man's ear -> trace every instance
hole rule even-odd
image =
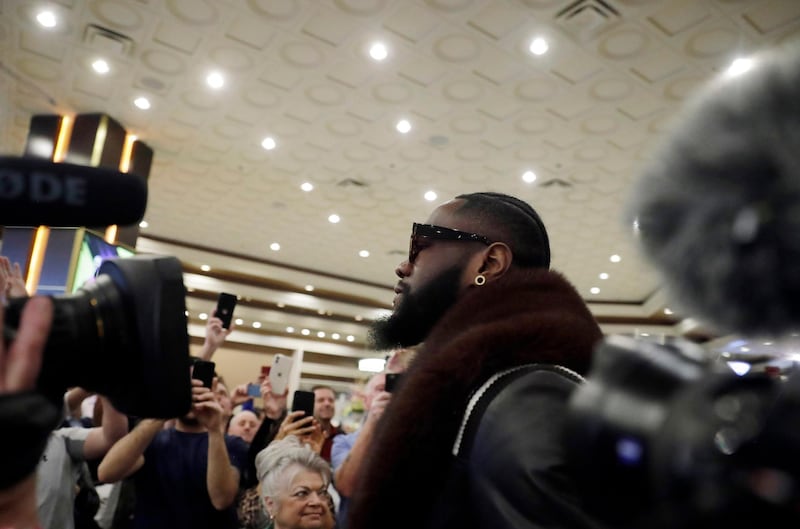
[[[491,281],[504,275],[510,267],[513,259],[513,255],[511,249],[507,244],[500,242],[494,242],[483,251],[479,255],[483,258],[479,265],[477,273],[484,276],[487,281]]]

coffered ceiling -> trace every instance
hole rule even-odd
[[[684,314],[664,314],[671,302],[659,288],[658,276],[636,255],[631,228],[620,222],[628,188],[687,97],[712,76],[724,75],[733,61],[800,38],[800,1],[790,0],[360,0],[6,0],[0,3],[0,152],[21,154],[31,114],[106,112],[155,150],[149,202],[138,249],[177,255],[186,265],[192,335],[203,335],[199,313],[209,311],[220,289],[242,296],[236,315],[244,320],[230,340],[243,359],[280,350],[306,350],[303,378],[344,381],[357,375],[355,360],[375,354],[365,348],[367,323],[390,308],[395,266],[405,255],[411,222],[424,221],[436,204],[466,191],[495,190],[517,195],[535,206],[550,231],[554,267],[571,279],[608,332],[711,335]],[[52,11],[56,25],[47,29],[36,18],[44,8]],[[379,62],[369,55],[374,42],[384,44],[387,57]],[[539,56],[529,50],[534,39],[543,39],[549,49]],[[99,75],[92,65],[101,58],[109,71]],[[215,89],[207,81],[214,71],[223,85]],[[411,125],[405,134],[396,129],[400,119]],[[138,108],[136,98],[147,98],[149,109]],[[261,145],[267,137],[275,142],[271,151]]]

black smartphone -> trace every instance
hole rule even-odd
[[[396,388],[399,382],[401,377],[401,373],[387,373],[385,376],[385,388],[384,388],[386,392],[393,392]]]
[[[192,378],[202,381],[204,387],[211,389],[212,386],[215,368],[215,363],[210,361],[198,360],[193,364],[192,374]]]
[[[313,392],[310,391],[298,390],[294,392],[292,404],[292,411],[305,411],[305,417],[314,415],[314,406],[315,396]]]
[[[238,296],[223,292],[219,294],[215,315],[215,316],[222,320],[222,326],[227,329],[229,328],[232,320],[234,311],[237,301],[237,297]]]

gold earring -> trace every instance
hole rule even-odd
[[[474,280],[474,284],[477,286],[482,286],[486,281],[486,277],[480,274],[476,276]]]

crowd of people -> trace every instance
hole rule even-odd
[[[268,376],[259,377],[260,405],[254,408],[245,385],[229,389],[218,375],[208,387],[193,378],[191,410],[173,420],[125,417],[101,396],[91,424],[75,424],[75,417],[51,433],[36,471],[36,512],[0,513],[0,526],[24,527],[187,528],[357,529],[402,527],[591,528],[599,525],[584,509],[581,495],[565,457],[561,431],[569,396],[589,368],[593,347],[602,334],[581,297],[563,276],[550,270],[550,247],[546,229],[533,207],[515,197],[489,192],[461,195],[435,209],[425,224],[413,224],[408,257],[398,265],[393,314],[373,325],[374,348],[390,353],[385,370],[368,380],[364,389],[365,418],[357,430],[346,434],[334,420],[336,392],[327,386],[314,387],[314,416],[288,411],[288,392],[274,394]],[[46,299],[34,298],[26,307],[16,340],[0,358],[0,380],[2,393],[33,389],[36,365],[17,366],[24,349],[29,362],[40,357],[51,316]],[[19,267],[0,257],[0,292],[7,297],[28,296]],[[208,319],[200,359],[209,361],[231,332],[214,316]],[[77,387],[65,396],[65,408],[72,411],[88,395]],[[387,375],[403,373],[400,383],[387,392]],[[0,510],[6,504],[5,490],[0,495]],[[75,491],[88,490],[81,501]]]

